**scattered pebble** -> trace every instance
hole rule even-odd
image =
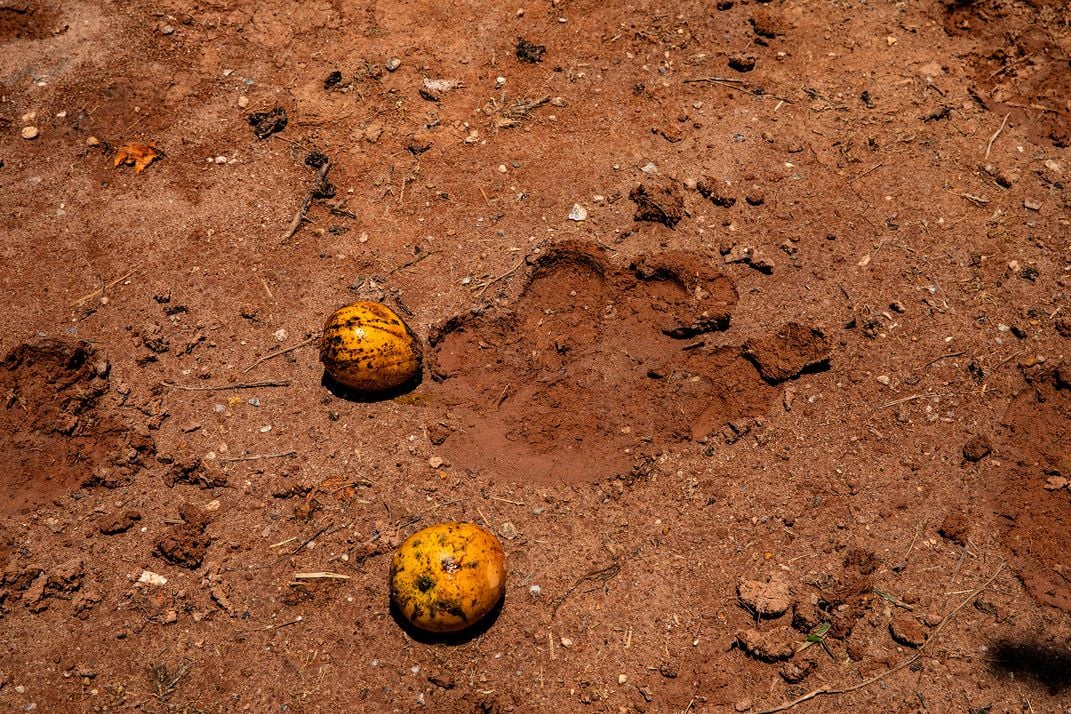
[[[1026,199],[1023,203],[1024,208],[1033,211],[1039,211],[1043,205],[1041,203],[1035,200],[1031,199]]]
[[[428,461],[429,466],[433,469],[437,469],[443,466],[444,461],[441,457],[437,456],[431,456]]]
[[[402,64],[402,60],[396,57],[391,57],[386,61],[384,65],[388,72],[393,72],[397,70]]]
[[[33,126],[25,126],[21,131],[21,137],[27,140],[31,140],[36,139],[39,135],[39,131],[37,127]]]
[[[100,146],[100,139],[94,136],[89,136],[86,140],[86,146],[91,147],[95,147]]]
[[[541,595],[542,589],[541,591],[541,586],[537,584],[529,585],[529,591],[533,596],[537,596]]]
[[[588,217],[588,212],[584,207],[575,202],[568,216],[568,219],[573,221],[580,222],[585,221]]]
[[[37,116],[36,112],[26,112],[21,117],[21,122],[24,124],[29,124],[35,121]]]
[[[264,425],[260,427],[259,431],[262,433],[267,433],[271,431],[273,426],[269,425]]]
[[[157,586],[163,586],[168,582],[166,577],[149,570],[144,570],[140,576],[137,582]]]
[[[886,375],[879,375],[876,379],[881,385],[889,386],[891,382],[890,378]]]
[[[749,711],[752,707],[752,700],[745,698],[735,703],[734,708],[736,712],[744,712]]]
[[[620,685],[627,683],[628,679],[627,675],[623,673],[621,673],[620,675],[619,673],[617,680]]]
[[[214,164],[226,164],[228,161],[228,157],[221,155],[214,157]]]
[[[288,338],[288,334],[287,329],[281,328],[273,334],[274,339],[279,342],[283,342]]]
[[[639,169],[646,174],[650,175],[654,175],[658,173],[658,169],[657,165],[653,162],[649,162]]]
[[[513,540],[519,535],[518,531],[514,524],[511,522],[506,521],[501,524],[499,528],[499,534],[504,538],[508,540]]]
[[[239,108],[247,108],[250,102],[249,99],[246,95],[240,95],[237,100],[237,104]]]

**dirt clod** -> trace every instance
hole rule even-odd
[[[127,531],[143,518],[138,511],[128,510],[119,515],[104,520],[99,527],[100,532],[105,535],[117,535]]]
[[[764,661],[771,662],[790,659],[795,651],[796,635],[792,630],[786,627],[781,627],[773,630],[762,632],[755,629],[749,629],[738,631],[736,635],[736,640],[739,646],[751,656]]]
[[[773,578],[765,580],[744,580],[738,586],[738,596],[742,605],[760,617],[778,617],[786,613],[792,603],[792,594],[788,584],[779,579]]]
[[[927,636],[925,628],[915,617],[905,614],[894,616],[889,625],[889,631],[894,640],[903,645],[914,648],[918,648],[925,643]]]
[[[974,435],[962,446],[962,452],[964,459],[970,462],[977,462],[989,455],[992,449],[989,439],[983,435]]]
[[[755,364],[764,379],[775,384],[798,376],[808,370],[819,370],[827,367],[832,353],[831,343],[823,331],[817,328],[804,326],[797,323],[786,323],[775,334],[751,340],[745,346],[744,355]]]
[[[969,521],[962,513],[956,512],[952,512],[946,516],[939,527],[938,532],[941,536],[959,545],[965,545],[969,531]]]

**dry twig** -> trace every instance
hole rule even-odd
[[[993,145],[1004,129],[1010,116],[1010,112],[1006,113],[1000,126],[991,136],[988,141],[985,154],[985,158],[988,159],[990,155]]]
[[[292,385],[290,380],[271,380],[267,381],[263,381],[222,385],[191,386],[181,385],[165,381],[161,383],[164,387],[185,391],[220,391],[268,387],[283,387]]]
[[[320,339],[319,335],[308,338],[299,343],[294,345],[263,356],[242,370],[242,373],[247,373],[262,363],[279,356],[289,353],[316,341]]]

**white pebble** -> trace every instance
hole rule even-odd
[[[584,207],[575,202],[568,216],[568,219],[573,221],[580,222],[585,221],[588,217],[588,212]]]
[[[276,341],[281,342],[285,341],[288,337],[288,333],[286,329],[281,328],[274,333],[273,332],[273,336]]]

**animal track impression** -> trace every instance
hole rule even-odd
[[[452,318],[432,336],[431,373],[451,427],[443,449],[459,466],[519,480],[580,482],[625,474],[673,444],[701,439],[737,420],[764,414],[778,391],[763,379],[738,345],[716,345],[713,334],[727,329],[737,296],[732,280],[716,271],[704,257],[688,253],[669,252],[637,260],[625,267],[614,266],[597,247],[581,243],[562,243],[535,260],[516,300],[478,315]]]

